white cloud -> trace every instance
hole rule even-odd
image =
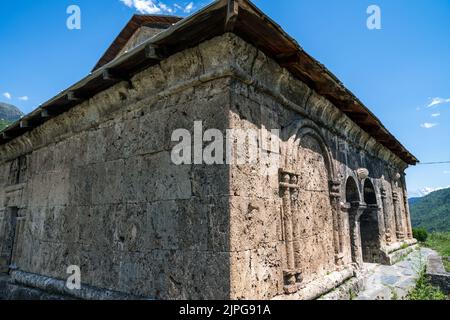
[[[450,188],[450,185],[446,187],[430,188],[432,187],[425,187],[412,192],[409,192],[408,196],[411,197],[423,197],[433,192],[445,189]]]
[[[421,127],[426,129],[430,129],[437,126],[439,124],[433,123],[425,123],[421,124]]]
[[[24,96],[17,98],[22,101],[28,101],[29,99],[29,97],[27,96]]]
[[[447,170],[442,173],[446,174],[450,174],[450,170]]]
[[[434,117],[438,117],[442,114],[438,112],[436,113],[434,113],[430,116]]]
[[[184,9],[180,6],[176,4],[172,7],[162,2],[154,0],[120,0],[122,3],[131,8],[133,8],[142,14],[157,14],[166,13],[171,14],[178,9],[188,12]],[[193,8],[193,2],[192,6]]]
[[[12,96],[9,92],[5,92],[4,94],[3,92],[3,96],[9,100],[13,99],[12,98]]]
[[[438,97],[434,97],[436,98],[432,98],[430,104],[426,107],[432,107],[443,104],[448,103],[450,103],[450,98],[446,99]]]
[[[166,4],[160,3],[159,6],[161,10],[167,13],[173,13],[173,9],[167,6]]]
[[[191,2],[184,8],[184,12],[187,13],[188,13],[192,12],[194,5],[194,4],[195,3]]]

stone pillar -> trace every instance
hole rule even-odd
[[[409,204],[407,197],[406,181],[405,180],[403,175],[402,185],[403,187],[402,189],[404,206],[405,210],[406,227],[407,233],[407,238],[409,239],[413,239],[412,225],[410,213]]]
[[[391,225],[392,227],[392,221],[390,217],[388,208],[389,208],[387,200],[387,193],[386,189],[382,188],[381,191],[382,208],[384,220],[385,232],[385,241],[387,245],[391,244],[392,242],[392,230]]]
[[[394,191],[393,194],[393,200],[395,216],[396,228],[396,234],[397,240],[403,240],[405,237],[404,232],[404,228],[403,219],[400,206],[400,201],[398,193]]]
[[[298,218],[294,215],[298,215],[298,176],[294,174],[283,171],[281,175],[280,189],[283,203],[283,224],[284,230],[283,237],[285,244],[285,250],[286,254],[285,261],[285,269],[283,270],[284,284],[284,289],[287,294],[298,292],[298,283],[301,282],[301,275],[299,254],[301,254],[301,250],[299,240]]]
[[[348,209],[349,214],[350,232],[351,239],[351,243],[352,261],[360,266],[363,264],[363,260],[361,240],[360,227],[360,217],[368,207],[363,203],[357,202],[352,202],[349,211]]]
[[[409,239],[413,239],[412,223],[411,221],[409,205],[408,201],[405,196],[405,215],[407,226],[407,238]]]
[[[294,267],[296,282],[299,283],[302,281],[301,268],[301,260],[302,250],[300,242],[301,236],[300,232],[299,217],[299,188],[297,187],[298,183],[298,176],[294,175],[291,175],[291,209],[292,215],[293,237],[294,263]]]
[[[330,199],[333,212],[332,211],[333,219],[333,238],[334,242],[335,264],[339,267],[344,264],[343,261],[344,256],[343,251],[343,224],[341,212],[341,203],[340,188],[341,184],[340,181],[330,181]]]

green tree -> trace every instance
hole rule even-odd
[[[428,232],[423,228],[414,228],[413,230],[413,234],[414,238],[423,243],[427,241],[428,237]]]

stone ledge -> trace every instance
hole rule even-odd
[[[69,290],[66,286],[65,281],[55,279],[35,274],[19,271],[13,271],[10,276],[4,274],[0,278],[0,299],[23,300],[141,300],[144,298],[134,296],[119,292],[82,285],[81,290]]]
[[[433,253],[428,257],[427,268],[426,276],[432,285],[438,287],[446,294],[450,294],[450,273],[446,272],[443,264],[442,259],[437,253]]]
[[[326,294],[319,298],[318,300],[327,300],[331,301],[342,300],[354,300],[360,291],[364,289],[365,285],[365,279],[361,273],[357,273],[355,276],[346,281],[338,287]]]
[[[385,252],[387,252],[389,254],[399,250],[404,249],[404,246],[408,246],[409,247],[417,244],[419,242],[415,239],[408,239],[406,240],[400,241],[392,244],[386,247]]]
[[[317,299],[330,293],[335,289],[340,291],[340,286],[348,283],[355,284],[350,280],[357,281],[356,273],[353,268],[349,266],[345,268],[341,271],[337,271],[323,277],[319,279],[313,281],[300,288],[298,292],[288,295],[281,295],[274,298],[271,300],[312,300]],[[345,290],[345,288],[341,290]]]
[[[417,244],[417,240],[414,239],[410,240],[406,240],[402,242],[396,243],[388,247],[383,250],[382,264],[389,265],[393,265],[401,261],[405,257],[411,253],[419,248],[419,245]]]
[[[38,289],[25,287],[14,283],[9,275],[5,274],[0,274],[0,300],[76,300],[66,296],[49,294],[45,292]]]

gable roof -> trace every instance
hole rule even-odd
[[[116,58],[119,53],[122,49],[127,43],[133,35],[140,27],[147,26],[154,28],[161,29],[166,29],[170,27],[182,19],[181,17],[170,16],[156,15],[133,15],[133,16],[119,34],[103,55],[99,60],[95,66],[92,71],[94,71],[109,62]]]
[[[296,77],[318,93],[326,98],[345,114],[363,130],[409,165],[414,165],[419,162],[384,126],[378,118],[324,66],[303,50],[295,40],[282,30],[280,26],[273,21],[248,0],[217,0],[195,14],[178,22],[132,50],[119,56],[108,62],[104,58],[104,63],[85,78],[42,105],[24,118],[5,129],[0,136],[0,145],[4,144],[60,114],[119,82],[129,78],[146,68],[177,52],[228,32],[232,32],[255,46],[288,70]]]

